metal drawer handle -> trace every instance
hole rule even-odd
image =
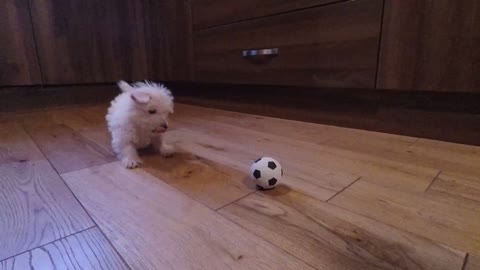
[[[242,52],[242,56],[245,58],[259,56],[275,56],[279,55],[279,49],[277,48],[269,48],[267,49],[261,49],[243,50]]]

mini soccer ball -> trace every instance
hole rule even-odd
[[[283,175],[283,170],[279,162],[272,158],[268,157],[261,157],[252,164],[250,172],[250,176],[256,185],[264,189],[271,189],[275,187],[280,181]]]

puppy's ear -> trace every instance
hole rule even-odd
[[[118,82],[117,81],[117,85],[121,90],[122,92],[126,92],[130,91],[134,89],[131,85],[126,82],[122,80]]]
[[[149,94],[141,92],[134,92],[132,93],[131,94],[131,98],[137,103],[141,104],[145,104],[149,102],[151,98],[151,96]]]

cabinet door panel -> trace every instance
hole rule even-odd
[[[443,91],[480,91],[480,2],[475,0],[386,0],[380,60],[379,73],[377,84],[377,88],[426,90]]]
[[[41,84],[41,79],[37,58],[33,34],[27,0],[0,0],[0,85],[18,85]]]
[[[184,63],[177,67],[178,58],[185,54],[181,49],[186,48],[183,42],[179,42],[177,26],[186,26],[178,22],[185,20],[183,1],[167,0],[163,1],[141,0],[30,0],[34,27],[37,36],[40,60],[47,83],[52,84],[100,83],[116,81],[120,79],[133,80],[153,79],[158,80],[169,80],[184,76]]]

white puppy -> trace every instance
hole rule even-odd
[[[168,116],[173,113],[174,106],[172,93],[162,85],[147,81],[143,82],[138,82],[131,85],[123,81],[119,81],[118,86],[123,92],[113,100],[106,116],[108,127],[112,137],[112,143],[113,149],[120,159],[125,167],[130,168],[134,168],[140,166],[142,162],[136,150],[152,146],[156,150],[160,152],[162,156],[171,156],[174,152],[174,147],[165,143],[163,139],[163,133],[168,129]]]

